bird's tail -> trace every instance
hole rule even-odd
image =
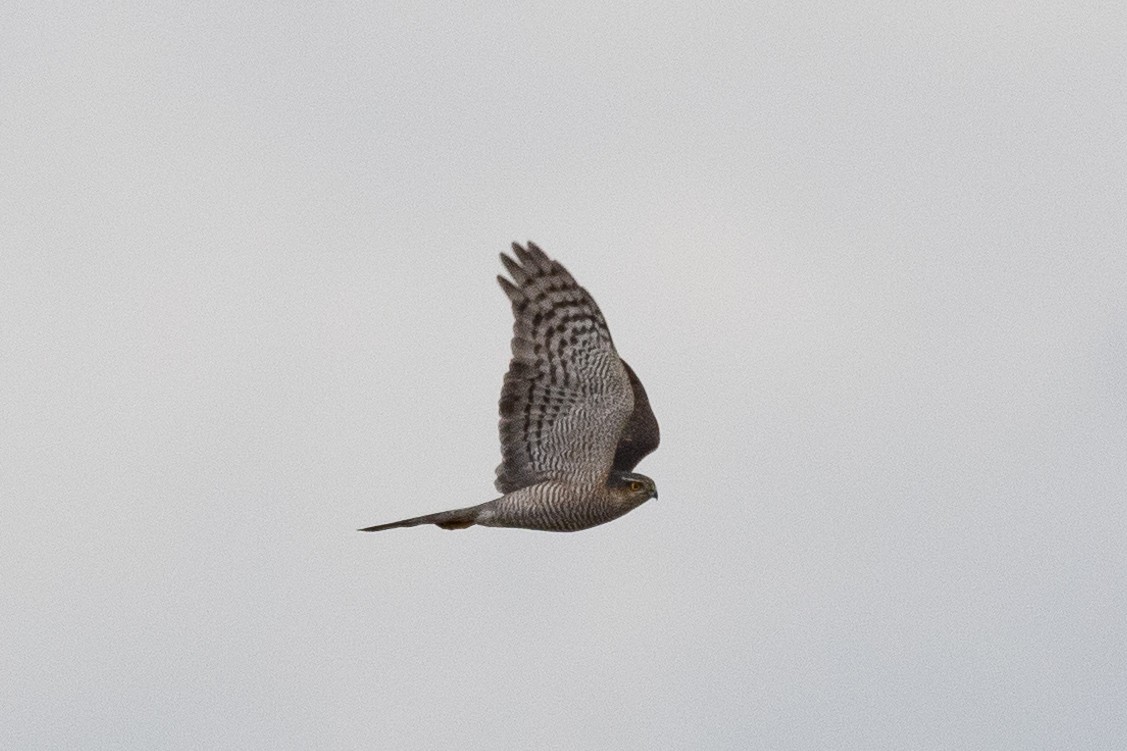
[[[357,531],[370,532],[402,527],[409,527],[427,524],[434,524],[444,529],[463,529],[475,525],[480,511],[486,504],[482,505],[446,511],[363,528]]]

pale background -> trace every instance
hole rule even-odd
[[[524,6],[500,3],[140,3],[9,4],[0,25],[0,748],[1123,749],[1127,743],[1127,14],[1121,3],[904,4],[745,3]],[[492,499],[497,399],[507,359],[510,313],[496,282],[497,252],[530,238],[561,259],[602,305],[620,349],[647,384],[665,443],[638,468],[656,479],[662,496],[613,524],[572,535],[477,528],[455,534],[430,527],[363,536],[355,527]]]

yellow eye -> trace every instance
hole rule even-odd
[[[642,482],[634,480],[636,481],[631,481],[630,486],[631,491],[638,492],[642,490],[644,486]]]

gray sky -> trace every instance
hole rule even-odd
[[[0,23],[0,502],[0,746],[7,748],[1113,749],[1127,746],[1127,252],[1127,12],[1115,4],[828,5],[817,3],[531,7],[408,3],[151,4],[19,4]],[[355,527],[490,500],[498,451],[495,414],[511,326],[495,253],[530,238],[566,264],[602,305],[620,350],[647,384],[665,442],[639,469],[657,479],[661,498],[605,527],[570,535],[476,528],[454,534],[431,527],[362,536]]]

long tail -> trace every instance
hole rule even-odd
[[[406,519],[390,523],[376,525],[357,530],[364,532],[373,532],[402,527],[409,527],[427,524],[435,524],[444,529],[450,530],[467,528],[476,524],[479,511],[488,504],[484,504],[477,506],[452,510]]]

